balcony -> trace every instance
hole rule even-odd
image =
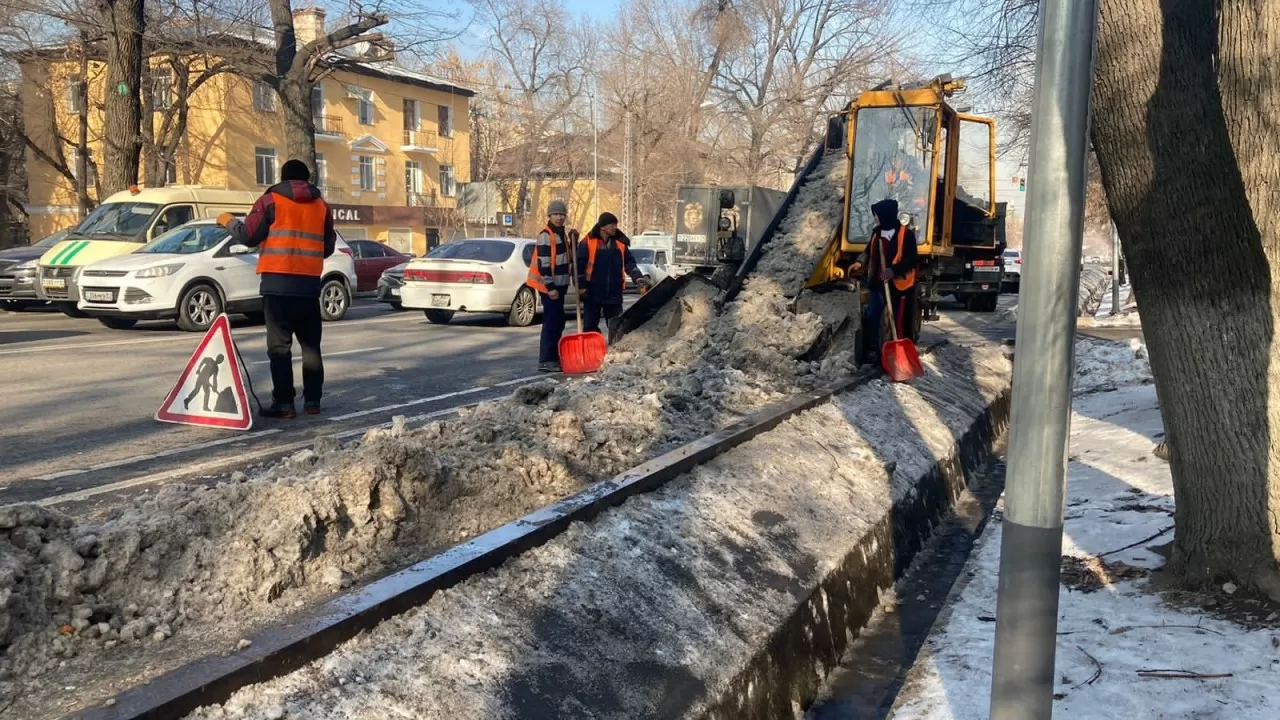
[[[403,134],[402,152],[434,154],[439,152],[439,139],[436,133],[428,131],[414,130],[405,130]]]
[[[325,185],[318,186],[324,199],[330,202],[341,202],[344,194],[343,188],[335,186]]]
[[[417,192],[411,192],[407,193],[406,206],[413,207],[435,207],[437,204],[437,194],[434,190],[427,193]]]
[[[328,115],[315,115],[314,122],[317,140],[321,140],[340,141],[346,138],[343,127],[342,118]]]

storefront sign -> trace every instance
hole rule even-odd
[[[332,217],[335,223],[351,224],[358,225],[368,224],[372,222],[373,208],[369,206],[339,205],[331,204],[330,207]]]

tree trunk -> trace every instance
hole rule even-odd
[[[89,144],[88,140],[90,111],[88,85],[88,71],[89,65],[87,51],[88,44],[86,34],[82,32],[81,39],[79,68],[81,81],[78,87],[78,101],[81,111],[77,120],[77,151],[75,174],[75,183],[79,212],[79,217],[82,221],[91,210],[93,206],[89,193],[91,178],[89,158]],[[103,197],[99,188],[99,198]]]
[[[1193,584],[1231,579],[1280,598],[1280,444],[1270,431],[1280,427],[1280,374],[1272,365],[1280,292],[1280,268],[1273,268],[1280,245],[1280,77],[1275,61],[1280,47],[1280,4],[1235,0],[1102,0],[1094,94],[1093,137],[1112,216],[1116,222],[1140,307],[1161,409],[1169,438],[1176,502],[1176,530],[1171,569]]]
[[[139,130],[141,121],[140,88],[143,63],[143,35],[145,28],[144,0],[103,0],[100,8],[107,35],[107,61],[104,132],[104,168],[100,198],[125,189],[137,182],[141,147]]]
[[[142,88],[140,92],[140,132],[142,175],[146,187],[162,187],[164,183],[164,164],[162,154],[158,145],[162,140],[156,136],[154,117],[157,109],[154,105],[153,76],[149,72],[144,74]]]
[[[285,126],[285,160],[293,159],[302,160],[315,176],[316,171],[315,166],[315,121],[311,111],[311,94],[314,83],[309,77],[306,69],[288,73],[280,78],[279,89],[280,101],[284,112]]]

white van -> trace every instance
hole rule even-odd
[[[226,211],[243,217],[261,194],[255,191],[235,191],[192,185],[174,185],[158,188],[132,189],[110,195],[60,242],[50,248],[38,261],[38,282],[35,289],[39,298],[53,303],[68,315],[82,317],[76,305],[80,299],[78,276],[83,267],[107,258],[131,253],[166,232],[199,218],[215,218]]]

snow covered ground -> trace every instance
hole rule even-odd
[[[1280,718],[1280,693],[1274,690],[1280,671],[1280,634],[1268,627],[1276,618],[1263,609],[1255,617],[1236,610],[1233,621],[1210,615],[1205,606],[1220,606],[1217,599],[1192,604],[1150,588],[1147,576],[1165,561],[1154,549],[1172,540],[1173,498],[1169,467],[1150,454],[1162,436],[1162,423],[1142,344],[1090,343],[1078,350],[1078,388],[1073,410],[1057,660],[1055,718],[1105,718]],[[998,510],[910,674],[891,717],[895,720],[979,720],[988,716],[1001,529]]]
[[[1131,285],[1127,284],[1122,285],[1120,289],[1120,312],[1112,314],[1113,296],[1110,284],[1101,294],[1101,301],[1096,311],[1083,325],[1102,328],[1116,328],[1141,327],[1141,319],[1133,298]]]

